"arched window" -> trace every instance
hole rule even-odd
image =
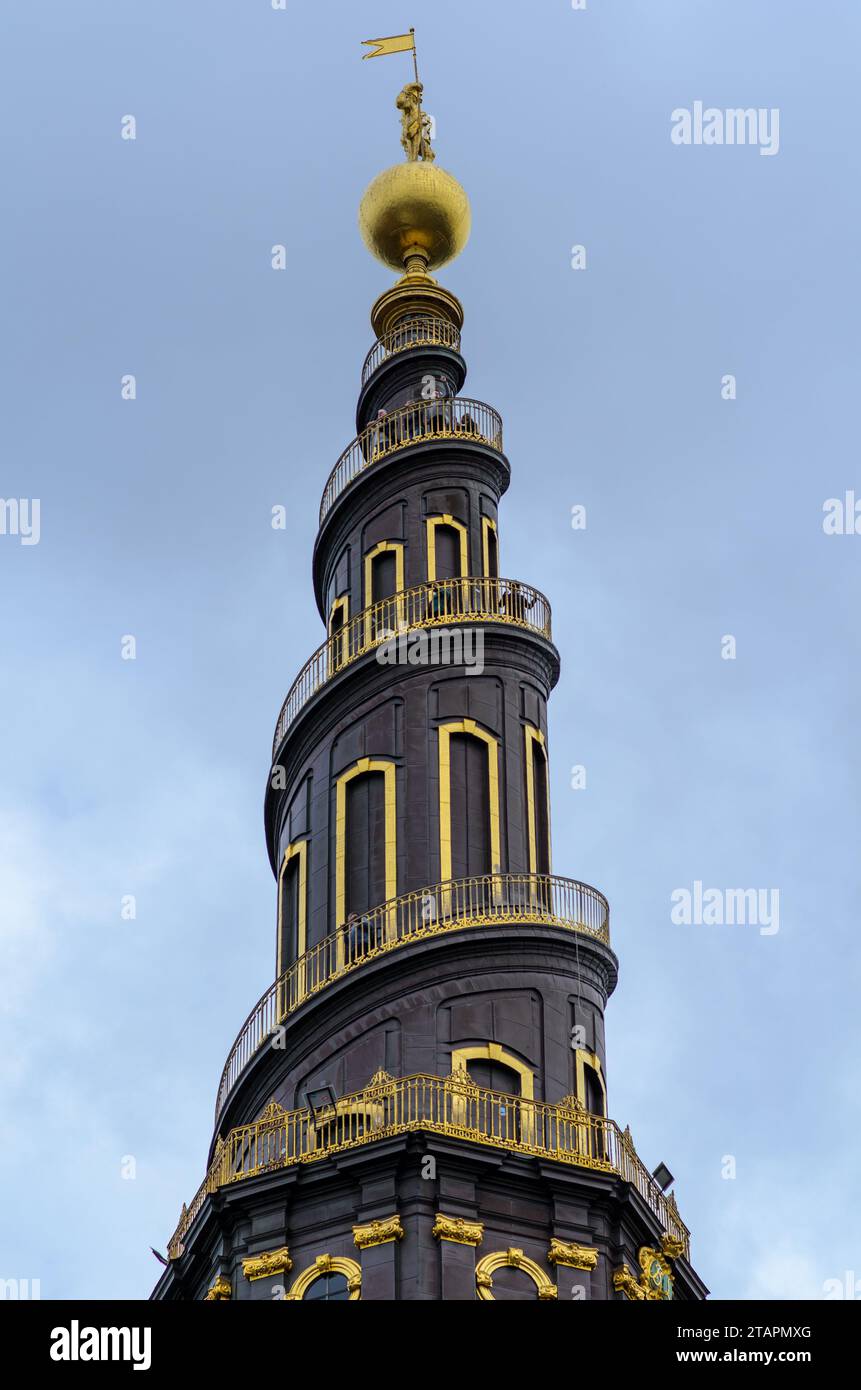
[[[336,929],[362,921],[368,913],[397,895],[396,768],[392,760],[366,758],[359,760],[339,776],[336,783],[336,826],[335,869],[336,891]],[[339,933],[339,966],[345,963],[345,933]],[[383,924],[387,939],[394,926],[393,921]]]
[[[534,1073],[532,1069],[496,1042],[454,1048],[451,1054],[452,1076],[466,1076],[478,1091],[465,1092],[463,1102],[457,1101],[453,1119],[492,1139],[516,1142],[530,1142],[534,1133]],[[508,1097],[520,1098],[523,1104],[512,1104]],[[485,1091],[501,1093],[501,1097],[485,1095]]]
[[[596,1053],[579,1047],[574,1053],[577,1099],[589,1114],[603,1120],[607,1113],[606,1090],[600,1060]],[[607,1141],[604,1126],[594,1122],[582,1128],[581,1145],[587,1147],[591,1157],[606,1160]]]
[[[525,728],[525,758],[527,805],[529,871],[533,874],[549,874],[551,870],[549,789],[548,769],[545,737],[539,729],[527,724]]]
[[[441,725],[438,730],[439,756],[440,877],[443,882],[448,880],[497,873],[500,868],[499,744],[496,738],[482,729],[471,719]]]
[[[576,1096],[587,1111],[600,1116],[606,1116],[606,1090],[600,1060],[597,1054],[584,1048],[578,1048],[574,1051],[576,1083]]]
[[[599,1072],[587,1062],[584,1066],[584,1104],[589,1113],[603,1116],[605,1111],[603,1089]]]
[[[349,599],[347,595],[343,595],[333,601],[329,616],[328,627],[330,642],[329,650],[331,669],[336,672],[348,659],[347,640],[346,628],[349,616]]]
[[[505,1264],[494,1274],[492,1282],[492,1293],[494,1301],[538,1301],[539,1289],[531,1275],[521,1268]]]
[[[485,578],[498,579],[499,575],[498,548],[498,535],[496,523],[491,517],[482,516],[482,543],[483,573]]]
[[[427,572],[429,581],[442,581],[468,576],[468,539],[466,526],[448,513],[427,518]]]
[[[318,1276],[309,1286],[303,1296],[303,1301],[349,1301],[350,1297],[347,1277],[341,1273],[331,1273]]]
[[[360,1266],[352,1259],[325,1254],[317,1257],[313,1264],[300,1273],[284,1297],[285,1301],[311,1300],[326,1301],[356,1301],[360,1299],[362,1275]]]
[[[557,1296],[557,1287],[536,1262],[526,1257],[522,1249],[510,1248],[506,1251],[494,1252],[483,1257],[476,1266],[476,1289],[478,1298],[485,1301],[506,1300],[529,1298],[544,1301],[556,1300]],[[531,1281],[531,1295],[523,1279]],[[515,1272],[523,1278],[512,1277]]]
[[[365,609],[376,611],[367,613],[365,621],[365,640],[368,645],[384,634],[395,632],[403,619],[403,601],[396,597],[402,593],[404,586],[404,546],[402,542],[392,541],[382,541],[365,555],[364,565]]]
[[[303,954],[307,950],[306,929],[307,907],[307,841],[301,840],[288,845],[283,855],[278,884],[278,955],[276,972],[279,977],[290,963]]]

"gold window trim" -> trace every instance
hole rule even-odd
[[[490,1042],[485,1044],[469,1046],[452,1050],[451,1055],[452,1072],[468,1071],[468,1062],[472,1060],[496,1061],[516,1072],[520,1078],[522,1100],[534,1100],[534,1071],[512,1054],[505,1050],[500,1044]]]
[[[340,609],[343,615],[343,625],[345,628],[349,620],[349,595],[345,594],[334,599],[331,606],[328,622],[328,635],[332,636],[332,627],[335,614]]]
[[[549,764],[545,736],[541,730],[527,723],[524,727],[525,744],[529,872],[537,875],[537,832],[536,809],[533,762],[533,746],[538,745],[545,760],[547,804],[548,873],[552,872],[552,861],[550,823],[550,791]]]
[[[395,553],[396,579],[396,596],[404,591],[404,541],[382,541],[373,547],[364,557],[364,591],[365,599],[364,606],[367,611],[365,619],[365,644],[370,645],[374,639],[372,609],[377,601],[373,592],[373,561],[380,554],[391,552]],[[404,600],[398,600],[396,607],[398,622],[401,627],[405,621]]]
[[[349,596],[345,594],[340,596],[333,600],[328,618],[327,629],[327,634],[330,640],[330,661],[334,670],[345,664],[348,659],[347,633],[350,613]],[[335,615],[340,609],[342,616],[342,626],[339,633],[341,650],[339,654],[336,653],[337,641],[331,642],[333,635],[333,622]]]
[[[452,734],[467,734],[485,743],[487,750],[490,820],[491,873],[501,873],[499,782],[499,739],[484,730],[471,719],[460,720],[438,726],[439,746],[439,814],[440,836],[440,881],[445,882],[451,880],[451,777],[450,740]]]
[[[458,531],[460,535],[460,578],[467,577],[469,572],[468,551],[468,533],[466,525],[455,518],[450,514],[445,513],[432,516],[426,518],[427,543],[427,576],[429,582],[434,582],[436,578],[436,530],[438,526],[444,525],[449,526]]]
[[[520,1101],[525,1102],[534,1102],[534,1071],[498,1043],[489,1043],[469,1046],[452,1050],[451,1057],[452,1075],[463,1074],[470,1083],[467,1063],[471,1060],[496,1061],[514,1071],[520,1078]],[[534,1105],[524,1104],[519,1108],[520,1122],[520,1137],[524,1143],[532,1143],[534,1138],[535,1120]],[[452,1100],[452,1116],[455,1123],[465,1123],[467,1111],[466,1097],[454,1096]]]
[[[358,1263],[348,1258],[324,1254],[316,1258],[314,1264],[302,1271],[284,1296],[284,1301],[297,1301],[303,1299],[308,1288],[319,1278],[329,1274],[342,1274],[347,1278],[350,1302],[360,1300],[362,1276],[361,1268]]]
[[[500,1267],[513,1267],[521,1270],[529,1276],[536,1285],[539,1300],[544,1301],[556,1300],[558,1296],[557,1287],[536,1262],[528,1258],[521,1249],[512,1247],[505,1251],[494,1252],[483,1257],[476,1265],[476,1290],[478,1298],[485,1301],[495,1301],[492,1291],[492,1276]]]
[[[601,1086],[603,1101],[603,1117],[607,1117],[607,1097],[606,1086],[600,1060],[597,1053],[581,1048],[576,1048],[574,1053],[575,1057],[576,1097],[586,1109],[585,1063],[591,1065],[597,1076]]]
[[[396,765],[393,760],[363,757],[337,777],[336,785],[336,928],[343,929],[346,919],[346,790],[348,782],[366,773],[382,772],[384,779],[385,817],[385,901],[392,901],[397,895]],[[343,964],[343,933],[340,933],[338,947],[339,964]],[[387,925],[387,939],[393,933],[395,924],[393,913]]]
[[[297,926],[297,959],[307,951],[307,857],[308,841],[304,839],[290,843],[285,850],[278,876],[278,929],[276,978],[280,978],[286,966],[283,956],[283,885],[286,871],[291,861],[298,856],[299,862],[299,870]]]
[[[482,555],[483,573],[486,578],[498,577],[499,567],[499,544],[497,522],[489,516],[482,516]],[[489,563],[489,534],[491,530],[496,538],[497,548],[497,575],[491,577]]]

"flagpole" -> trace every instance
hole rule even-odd
[[[415,42],[415,30],[412,26],[409,31],[412,39],[412,49],[414,61],[415,80],[417,85],[419,84],[419,78],[417,64],[417,56]]]

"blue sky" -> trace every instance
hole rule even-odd
[[[43,1297],[146,1297],[159,1271],[147,1247],[162,1248],[203,1173],[217,1079],[237,1028],[273,976],[275,895],[263,840],[261,805],[274,720],[293,677],[323,636],[310,589],[310,557],[321,487],[350,437],[370,306],[391,276],[365,253],[355,226],[361,189],[400,154],[394,96],[410,72],[406,56],[360,63],[360,40],[417,26],[427,108],[436,116],[438,160],[465,184],[473,205],[473,236],[462,258],[439,275],[464,301],[467,392],[501,409],[514,478],[501,512],[501,571],[548,594],[564,670],[550,709],[555,870],[597,884],[609,897],[622,981],[607,1011],[609,1106],[648,1164],[669,1163],[698,1269],[716,1297],[822,1297],[825,1281],[861,1272],[861,1219],[856,1198],[859,1106],[858,536],[825,536],[822,503],[861,485],[857,454],[858,6],[797,0],[588,0],[587,7],[440,1],[422,14],[384,3],[142,0],[4,6],[0,51],[4,258],[2,496],[41,499],[40,544],[0,535],[2,779],[0,795],[2,994],[0,1278],[40,1278]],[[780,890],[780,931],[672,923],[670,894],[694,884]],[[780,109],[780,150],[672,144],[671,112],[704,105]],[[287,245],[287,269],[270,269],[272,244]],[[572,505],[587,506],[587,530],[571,531]],[[587,767],[586,790],[570,789],[571,765]],[[123,374],[135,373],[137,400],[120,399]],[[137,660],[120,659],[122,635],[136,636]],[[586,245],[587,269],[570,269],[573,244]],[[272,531],[271,507],[284,503],[288,528]],[[124,115],[137,118],[137,140],[119,138]],[[737,377],[737,400],[721,399],[725,374]],[[723,635],[737,638],[736,660],[721,659]],[[120,917],[126,894],[136,896],[137,920]]]

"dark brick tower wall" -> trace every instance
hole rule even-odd
[[[511,476],[496,412],[461,395],[468,370],[460,351],[461,307],[415,260],[402,280],[376,303],[372,321],[379,340],[364,369],[357,409],[358,437],[326,485],[313,558],[313,592],[329,637],[290,691],[278,721],[265,799],[266,842],[277,886],[276,980],[241,1031],[221,1081],[207,1179],[176,1231],[157,1298],[576,1299],[702,1297],[705,1291],[688,1262],[687,1235],[672,1198],[665,1198],[608,1114],[604,1011],[618,976],[605,899],[586,885],[558,877],[550,860],[548,697],[560,674],[547,603],[527,582],[505,576],[505,540],[499,505]],[[450,642],[436,653],[416,641],[442,634]]]

